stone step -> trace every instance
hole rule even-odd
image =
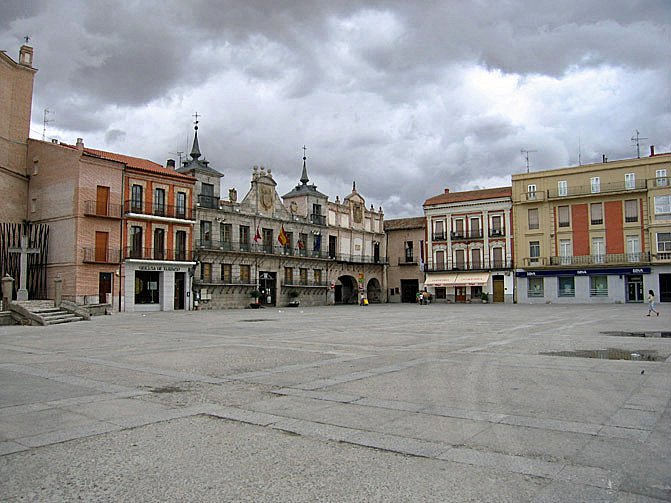
[[[72,315],[69,317],[61,317],[55,318],[45,319],[45,324],[48,325],[60,324],[74,322],[81,321],[81,318]]]

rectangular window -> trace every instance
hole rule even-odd
[[[314,284],[317,285],[321,285],[322,283],[322,270],[320,269],[315,269],[313,270]]]
[[[465,268],[465,250],[461,249],[457,249],[459,250],[455,250],[455,267],[460,270],[464,270]]]
[[[262,231],[262,235],[263,251],[266,253],[273,253],[273,229],[263,228]]]
[[[176,197],[176,217],[182,219],[187,217],[186,212],[186,193],[182,192],[177,192]]]
[[[567,239],[560,239],[560,263],[563,265],[570,265],[572,262],[572,249],[571,240]]]
[[[143,188],[141,185],[133,184],[131,191],[131,211],[137,213],[141,213],[143,210]]]
[[[660,170],[656,170],[656,175],[655,185],[658,186],[666,186],[669,184],[667,176],[667,170],[665,169],[658,169]]]
[[[471,218],[470,221],[470,231],[469,236],[472,238],[481,238],[482,234],[480,228],[480,219],[478,218]]]
[[[496,247],[492,249],[493,264],[492,265],[493,268],[502,268],[506,265],[504,265],[503,256],[503,248],[501,247]]]
[[[198,197],[198,202],[201,207],[208,208],[212,208],[216,209],[218,206],[218,201],[214,194],[214,185],[207,183],[201,183],[201,191]]]
[[[592,237],[592,259],[594,263],[605,263],[605,246],[603,237]]]
[[[153,214],[159,216],[165,216],[165,207],[166,203],[165,198],[165,190],[162,188],[155,188],[154,191],[153,210]]]
[[[103,263],[104,262],[109,262],[111,258],[108,253],[109,233],[105,232],[95,231],[95,262]]]
[[[165,237],[165,233],[164,229],[158,228],[154,230],[154,245],[153,256],[155,260],[164,260],[165,256],[164,253]]]
[[[230,284],[232,283],[232,264],[221,263],[221,279],[223,283]]]
[[[444,221],[442,220],[438,220],[434,222],[434,231],[433,240],[445,240]]]
[[[300,233],[299,235],[299,239],[298,244],[299,254],[302,256],[306,256],[307,254],[308,237],[307,233]]]
[[[444,287],[436,287],[435,292],[436,296],[435,294],[437,300],[445,300],[446,298],[446,288]]]
[[[322,206],[319,204],[313,204],[311,217],[311,221],[313,224],[322,225],[326,225],[326,218],[322,214]]]
[[[491,230],[490,234],[492,237],[499,236],[503,236],[502,216],[496,215],[491,217]]]
[[[445,260],[445,251],[441,250],[437,251],[435,255],[436,259],[436,270],[441,271],[446,269]]]
[[[599,193],[600,191],[600,177],[592,177],[590,180],[591,192],[594,193]]]
[[[590,296],[597,297],[608,297],[608,283],[606,275],[594,275],[590,277]]]
[[[602,203],[590,203],[590,217],[591,225],[603,225],[603,208]]]
[[[632,262],[637,262],[641,261],[640,247],[640,243],[639,236],[635,235],[630,235],[626,237],[627,247],[627,261]]]
[[[481,260],[481,250],[476,248],[471,250],[472,257],[471,263],[471,267],[474,269],[479,269],[482,267]]]
[[[538,241],[530,241],[529,246],[529,258],[530,256],[529,262],[532,264],[537,263],[539,262],[540,254],[540,242]]]
[[[211,282],[212,278],[212,264],[210,263],[205,262],[201,263],[201,272],[200,279],[203,281],[207,282]]]
[[[284,272],[284,280],[286,285],[292,285],[293,283],[293,268],[291,267],[285,267]]]
[[[563,180],[562,181],[558,181],[558,196],[562,197],[563,196],[567,196],[568,192],[568,190],[567,181]]]
[[[464,236],[464,220],[462,219],[456,219],[453,223],[453,237],[456,238],[463,238]]]
[[[232,248],[232,224],[222,223],[220,226],[220,249],[227,251],[230,251]]]
[[[240,251],[249,251],[250,247],[250,227],[245,225],[239,225],[239,235]]]
[[[625,176],[625,189],[629,190],[634,189],[635,189],[635,173],[626,173]]]
[[[313,233],[312,256],[316,257],[320,257],[321,255],[321,232]]]
[[[405,262],[407,263],[411,263],[414,261],[413,252],[413,242],[411,241],[405,241]]]
[[[569,206],[558,206],[558,223],[559,227],[569,227],[570,225]]]
[[[176,231],[175,236],[175,260],[182,261],[186,260],[186,255],[187,235],[186,231]]]
[[[536,208],[532,208],[528,210],[528,224],[529,230],[532,230],[539,229],[539,218],[538,209]]]
[[[138,226],[131,226],[131,240],[131,247],[130,254],[131,258],[142,258],[143,254],[143,231],[142,227]]]
[[[534,184],[529,184],[527,188],[527,195],[526,193],[527,200],[536,200],[537,195],[536,194],[537,186]]]
[[[667,220],[671,219],[671,195],[667,195],[663,196],[655,196],[654,201],[655,219],[660,220]]]
[[[300,284],[303,285],[307,285],[308,272],[307,268],[300,268],[299,272],[300,280]]]
[[[530,298],[536,298],[544,296],[544,283],[542,277],[527,277],[528,284],[527,295]]]
[[[658,259],[666,260],[671,259],[671,233],[656,233],[657,251]]]
[[[286,238],[286,244],[284,247],[284,253],[289,255],[293,255],[293,233],[291,232],[285,232]]]
[[[558,279],[558,297],[574,297],[575,295],[574,276],[559,276]]]
[[[251,269],[250,265],[242,264],[239,266],[240,276],[240,282],[243,284],[250,284],[251,280],[251,275],[250,271]]]
[[[629,222],[629,223],[638,221],[638,200],[625,200],[625,222]]]
[[[212,226],[210,221],[201,221],[200,226],[200,247],[211,248],[212,246],[212,241],[211,228]]]
[[[97,194],[96,203],[96,214],[102,216],[107,216],[109,213],[109,202],[110,188],[106,186],[96,186],[96,196]]]

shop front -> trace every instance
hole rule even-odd
[[[636,268],[608,268],[520,271],[516,273],[517,285],[517,303],[640,303],[644,301],[646,288],[650,278],[651,267],[640,267]]]
[[[124,263],[125,280],[124,295],[124,310],[128,312],[139,312],[185,310],[192,310],[191,286],[192,268],[196,263],[184,262],[166,262],[129,260]]]

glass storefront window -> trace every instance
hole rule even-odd
[[[160,303],[159,294],[160,272],[152,271],[135,271],[135,304],[156,304]]]

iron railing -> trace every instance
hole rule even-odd
[[[281,284],[282,287],[293,288],[326,288],[330,285],[324,281],[309,281],[301,282],[299,278],[298,282],[294,280],[290,281],[282,281]]]
[[[314,224],[321,225],[323,226],[326,225],[326,217],[322,215],[316,214],[310,214],[310,222]]]
[[[418,265],[418,260],[414,257],[398,257],[398,265]]]
[[[633,182],[634,183],[624,181],[607,183],[600,183],[598,187],[599,190],[593,190],[591,183],[590,185],[570,186],[565,189],[561,195],[558,189],[551,189],[547,191],[549,199],[603,193],[621,192],[625,191],[646,189],[647,184],[645,179],[641,180],[640,179]]]
[[[486,271],[511,269],[513,265],[511,260],[483,260],[479,262],[461,263],[450,261],[446,264],[436,264],[430,263],[425,265],[425,272],[475,271]]]
[[[451,232],[451,240],[460,240],[483,239],[483,233],[482,228],[478,230],[462,231],[457,231]]]
[[[121,250],[117,248],[116,249],[110,248],[89,248],[87,247],[83,249],[84,256],[82,262],[89,263],[118,264],[121,259]]]
[[[109,203],[106,204],[98,201],[89,200],[84,202],[84,214],[88,216],[92,216],[112,218],[121,218],[121,205]]]
[[[197,197],[197,203],[200,207],[204,208],[217,209],[219,208],[219,198],[212,196],[200,194]]]
[[[137,248],[133,246],[124,248],[123,259],[130,259],[154,260],[171,261],[193,261],[193,251],[191,250],[147,248]]]
[[[555,266],[590,265],[611,264],[637,263],[650,262],[650,252],[638,252],[636,253],[612,254],[586,255],[582,256],[554,256],[549,258],[550,265]]]
[[[171,205],[151,204],[153,205],[144,204],[140,204],[136,201],[129,200],[124,203],[124,211],[126,214],[130,213],[180,219],[189,220],[193,219],[193,209],[189,207]]]

